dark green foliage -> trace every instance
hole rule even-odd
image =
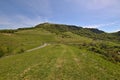
[[[61,37],[64,38],[71,38],[71,36],[66,34],[61,34]]]
[[[22,47],[18,53],[23,53],[25,51]]]
[[[117,32],[113,33],[110,33],[114,35],[116,36],[120,36],[120,31]]]
[[[0,56],[1,58],[4,54],[4,53],[0,48]]]
[[[0,33],[13,33],[17,32],[17,30],[0,30]]]
[[[34,29],[34,27],[30,27],[26,28],[18,28],[18,30],[27,30]]]
[[[112,44],[111,44],[107,42],[97,41],[93,40],[95,41],[88,43],[84,42],[79,44],[72,44],[73,46],[77,46],[78,48],[82,50],[83,49],[87,50],[85,49],[89,50],[88,51],[100,54],[103,58],[112,62],[117,63],[115,62],[120,62],[120,45]]]
[[[92,45],[89,49],[89,50],[94,52],[96,53],[105,54],[103,53],[105,52],[100,49],[96,47],[92,47]]]
[[[69,25],[55,24],[43,23],[44,24],[40,24],[35,27],[36,28],[42,28],[47,30],[53,33],[60,34],[64,32],[70,31],[73,32],[71,31],[76,31],[82,28],[80,27],[78,27],[73,25]]]
[[[117,31],[119,32],[111,33],[111,35],[115,36],[114,39],[118,39],[116,40],[120,41],[120,31]]]
[[[97,45],[92,45],[87,49],[96,53],[98,53],[104,55],[106,58],[107,56],[107,59],[113,62],[120,62],[120,58],[118,53],[120,50],[120,46],[115,46],[117,45],[113,46],[115,45],[110,45],[103,43],[98,44],[100,43],[95,44]]]
[[[1,47],[0,48],[0,57],[1,57],[8,54],[9,52],[10,54],[10,51],[8,47],[3,46]]]
[[[99,30],[95,28],[85,28],[93,32],[98,34],[105,33],[104,31]]]

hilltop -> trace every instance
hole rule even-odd
[[[37,25],[33,27],[25,28],[21,28],[14,30],[0,30],[0,80],[58,80],[56,79],[65,80],[96,80],[119,80],[120,78],[120,47],[120,30],[119,32],[111,33],[107,33],[103,31],[99,30],[95,28],[84,28],[80,26],[71,25],[59,24],[47,23],[43,23]]]

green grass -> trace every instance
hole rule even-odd
[[[93,36],[91,37],[85,37],[84,33],[85,35],[89,36],[88,32],[84,32],[84,29],[82,32],[78,33],[77,28],[71,26],[70,30],[69,27],[65,28],[65,26],[58,28],[56,28],[60,26],[58,26],[51,28],[51,26],[45,28],[39,28],[23,29],[25,30],[20,29],[13,33],[0,33],[0,80],[120,80],[120,55],[118,54],[120,51],[120,44],[117,43],[119,42],[114,42],[111,40],[103,39],[102,37],[98,38],[97,33],[96,36],[95,36],[91,33],[89,33]],[[43,43],[50,44],[43,48],[36,49],[36,47],[40,47],[38,46],[45,44]],[[36,50],[29,52],[25,52],[30,49],[34,49],[35,48]],[[95,37],[97,38],[91,38]]]
[[[50,32],[40,29],[34,29],[32,30],[21,30],[13,34],[7,33],[3,33],[1,34],[0,32],[0,49],[2,49],[4,53],[4,55],[9,55],[13,54],[22,53],[21,51],[23,50],[23,51],[39,46],[46,42],[51,42],[55,41],[55,35],[50,33]]]
[[[100,80],[119,80],[120,78],[120,65],[115,64],[108,61],[102,58],[101,59],[101,55],[93,53],[90,52],[83,49],[79,49],[73,46],[69,46],[60,44],[54,45],[50,44],[52,45],[47,46],[44,48],[30,52],[22,54],[19,54],[12,56],[5,57],[0,59],[0,80],[59,80]]]
[[[22,53],[27,50],[30,49],[35,48],[33,47],[37,47],[43,44],[44,43],[54,43],[58,42],[63,43],[74,43],[87,42],[87,43],[92,41],[92,39],[84,37],[82,37],[78,35],[74,34],[70,32],[66,32],[61,35],[55,35],[55,34],[40,28],[36,28],[34,29],[22,30],[18,30],[17,32],[10,34],[12,33],[0,33],[0,51],[1,49],[4,54],[2,55],[5,56],[15,54]],[[70,36],[70,38],[65,37],[63,37],[65,38],[61,37],[65,35]]]
[[[69,32],[63,32],[62,34],[57,37],[57,39],[59,42],[66,43],[75,43],[73,44],[78,43],[88,43],[92,42],[92,39],[91,38],[83,37],[79,35]]]

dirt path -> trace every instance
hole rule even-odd
[[[41,64],[39,63],[37,64],[36,64],[32,66],[29,67],[23,71],[20,75],[21,78],[24,78],[24,75],[28,72],[33,68]]]
[[[46,43],[38,47],[28,50],[25,52],[30,52],[36,50],[47,46],[49,44]]]

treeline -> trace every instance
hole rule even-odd
[[[14,33],[18,31],[19,30],[0,30],[0,33]]]
[[[33,27],[27,27],[29,28],[24,28],[12,29],[8,29],[0,30],[0,33],[14,33],[20,30],[29,30],[35,28]]]
[[[25,30],[34,29],[34,27],[30,27],[26,28],[18,28],[18,30]]]

